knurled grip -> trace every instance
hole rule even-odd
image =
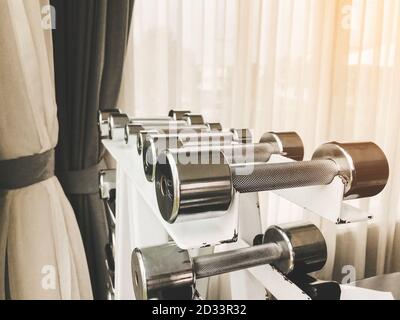
[[[283,253],[281,246],[276,243],[270,243],[248,248],[225,252],[218,253],[213,255],[195,257],[193,260],[195,274],[197,279],[205,278],[240,270],[261,265],[269,264],[274,262],[281,258]]]
[[[240,167],[233,167],[232,178],[233,185],[236,190],[241,193],[248,193],[302,187],[317,185],[326,185],[331,183],[334,177],[338,175],[338,168],[335,162],[331,160],[315,160],[311,161],[270,164],[260,164],[254,165],[254,169],[250,174],[240,175]]]

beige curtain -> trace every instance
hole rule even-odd
[[[346,266],[354,266],[357,279],[400,270],[400,204],[399,200],[400,182],[400,146],[399,142],[400,104],[400,91],[398,87],[400,74],[400,0],[199,0],[193,1],[171,0],[138,0],[135,6],[133,31],[131,35],[130,52],[126,66],[124,88],[119,102],[133,115],[164,114],[171,107],[185,107],[204,114],[205,118],[222,122],[225,127],[250,127],[256,129],[257,140],[264,131],[296,130],[304,139],[307,159],[319,145],[330,140],[346,141],[373,140],[382,147],[390,160],[391,170],[390,183],[382,194],[372,199],[352,202],[375,215],[373,221],[347,226],[337,226],[312,216],[306,216],[320,226],[328,240],[330,260],[319,277],[341,281],[348,272]],[[261,207],[264,226],[300,219],[305,215],[301,209],[274,196],[262,194]]]
[[[8,273],[9,292],[11,299],[91,299],[92,295],[85,255],[79,231],[73,211],[64,194],[57,179],[55,177],[25,188],[11,191],[0,191],[0,298],[5,299],[5,273]],[[48,1],[30,0],[0,0],[0,160],[14,159],[44,152],[57,146],[58,126],[54,93],[53,65],[51,31],[42,29],[42,17],[41,10]]]

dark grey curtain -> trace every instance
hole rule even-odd
[[[56,150],[56,172],[74,209],[81,232],[85,248],[95,299],[106,299],[107,276],[105,265],[105,246],[108,241],[108,232],[104,208],[97,191],[97,172],[104,153],[100,143],[97,125],[97,110],[116,107],[117,98],[119,93],[131,19],[135,0],[50,0],[56,11],[56,28],[53,32],[56,93],[60,129],[58,146]]]

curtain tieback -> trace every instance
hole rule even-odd
[[[46,180],[54,176],[55,160],[54,149],[52,149],[42,153],[10,160],[0,160],[0,189],[7,190],[13,190],[27,187]]]
[[[66,194],[77,194],[81,195],[94,194],[99,192],[99,172],[106,167],[103,160],[97,164],[88,168],[82,170],[57,172],[57,176]]]

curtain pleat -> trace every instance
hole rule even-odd
[[[90,280],[82,241],[73,211],[56,177],[46,180],[24,188],[13,190],[0,190],[0,299],[8,298],[15,299],[92,299]],[[42,28],[42,8],[49,3],[43,0],[1,0],[0,5],[0,143],[0,160],[10,160],[42,153],[56,147],[58,136],[58,125],[54,89],[51,31]]]
[[[99,141],[97,122],[97,110],[117,107],[117,98],[119,93],[129,30],[133,9],[134,0],[51,0],[57,12],[57,29],[53,31],[56,90],[60,127],[59,142],[56,152],[56,171],[62,174],[66,172],[88,169],[102,161],[104,151]],[[66,189],[67,195],[74,209],[81,232],[88,262],[95,299],[107,299],[107,271],[105,265],[105,246],[108,240],[108,233],[104,208],[98,194],[73,194]]]

